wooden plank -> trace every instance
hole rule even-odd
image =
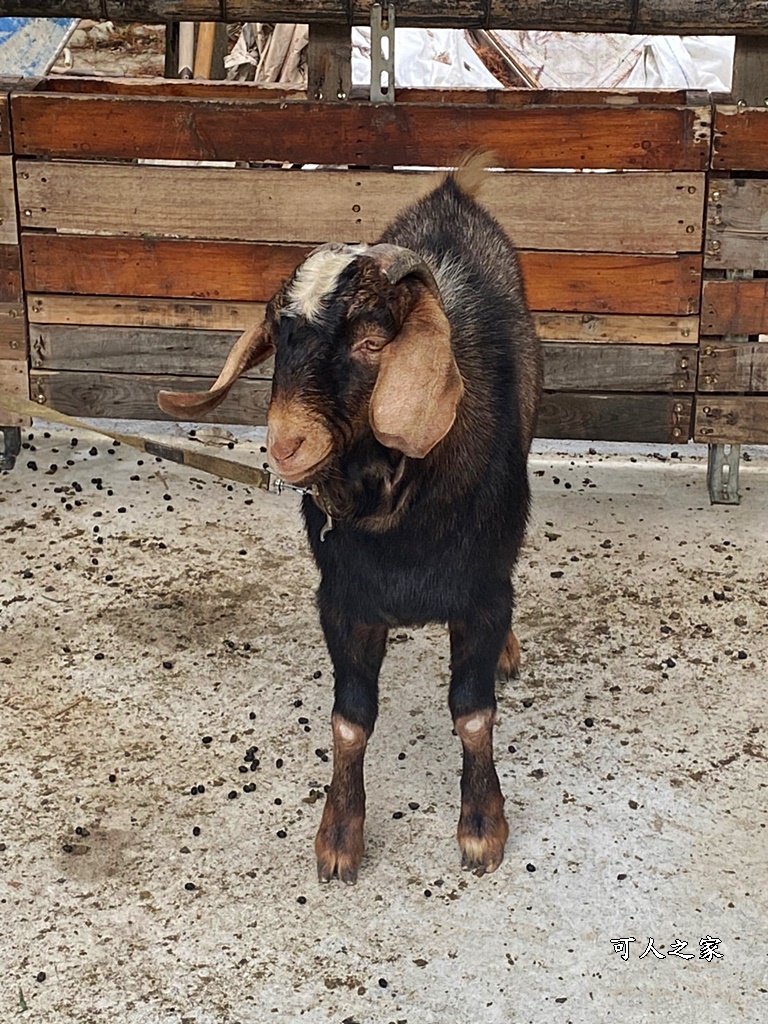
[[[495,106],[345,103],[283,103],[116,96],[80,96],[17,92],[11,97],[15,152],[21,156],[133,159],[137,158],[309,163],[375,166],[453,166],[464,151],[480,147],[493,150],[501,167],[703,170],[709,163],[709,108],[617,107],[525,107],[513,110]]]
[[[315,24],[310,26],[306,60],[307,66],[307,95],[311,100],[336,102],[345,101],[349,98],[352,84],[351,61],[351,34],[349,28],[332,25]]]
[[[699,329],[699,319],[695,316],[670,317],[654,316],[602,315],[589,313],[577,314],[555,313],[535,313],[534,318],[538,335],[543,340],[553,341],[622,344],[677,345],[691,345],[698,343]]]
[[[8,80],[0,80],[0,154],[11,154],[12,148],[10,118],[10,101],[9,94],[12,83]]]
[[[759,179],[734,178],[714,181],[710,185],[705,246],[705,266],[714,269],[768,269],[768,181]]]
[[[712,167],[717,170],[764,171],[768,166],[768,109],[745,109],[734,106],[716,106],[714,115]]]
[[[694,440],[700,443],[713,444],[768,444],[768,397],[735,397],[708,396],[697,398],[694,433]]]
[[[26,286],[32,292],[45,291],[92,295],[120,295],[243,301],[267,301],[309,251],[309,247],[260,245],[237,242],[211,242],[141,239],[118,239],[106,237],[22,234],[22,245]]]
[[[13,156],[0,156],[0,245],[18,245],[18,223],[16,207],[16,195],[14,181],[14,173]]]
[[[748,106],[757,106],[764,105],[768,94],[768,76],[766,72],[768,57],[768,40],[763,36],[737,35],[735,42],[731,90],[731,94],[736,103]]]
[[[28,373],[26,360],[20,361],[14,361],[2,359],[0,363],[0,395],[4,392],[17,396],[27,398],[29,394],[28,389]],[[28,420],[24,417],[19,417],[14,413],[2,411],[2,403],[0,399],[0,426],[27,426]]]
[[[310,248],[239,242],[206,242],[179,240],[23,233],[22,246],[27,291],[113,296],[120,295],[241,301],[268,301]],[[521,262],[531,309],[545,311],[685,315],[698,311],[701,256],[641,256],[548,252],[522,252]]]
[[[660,443],[684,443],[689,439],[693,398],[659,395],[558,393],[544,393],[536,434],[540,437],[567,439],[629,441]]]
[[[457,0],[451,3],[435,3],[431,0],[402,0],[397,6],[397,23],[402,26],[471,28],[476,27],[504,29],[672,34],[768,34],[763,0],[579,0],[572,0],[566,5],[555,5],[537,0]],[[27,16],[108,18],[114,21],[137,21],[151,23],[175,20],[274,21],[330,22],[335,24],[368,23],[371,0],[305,0],[299,8],[285,0],[100,0],[14,0],[3,6],[4,12]]]
[[[143,419],[157,420],[172,419],[161,412],[156,402],[158,390],[173,389],[194,391],[209,387],[215,378],[184,377],[163,375],[94,373],[74,371],[55,371],[33,370],[30,375],[30,386],[32,395],[43,398],[43,403],[65,413],[83,417]],[[243,380],[236,383],[223,405],[206,416],[197,417],[202,421],[236,424],[264,425],[271,389],[271,380]]]
[[[27,300],[33,326],[52,324],[131,326],[153,328],[196,328],[210,330],[242,331],[252,323],[263,318],[265,307],[264,303],[234,302],[206,302],[172,299],[105,297],[85,295],[59,295],[29,294]]]
[[[748,393],[768,392],[768,344],[764,343],[751,344],[747,343],[709,343],[702,347],[699,358],[699,368],[698,391],[703,392],[727,393],[731,392]]]
[[[25,228],[97,233],[292,242],[320,242],[332,238],[353,242],[375,241],[389,224],[394,213],[422,196],[441,179],[434,174],[331,171],[300,172],[257,169],[146,166],[21,160],[17,165],[17,187]],[[522,248],[604,252],[690,252],[700,250],[705,186],[704,174],[643,172],[596,175],[547,172],[489,173],[480,193],[482,201]],[[175,199],[183,193],[183,205]]]
[[[638,256],[525,252],[521,257],[529,305],[535,311],[571,311],[597,313],[616,313],[686,315],[698,312],[701,271],[701,256]]]
[[[26,327],[22,303],[0,302],[0,360],[12,360],[17,361],[26,357]]]
[[[150,76],[139,78],[126,77],[113,79],[78,77],[57,74],[46,79],[40,92],[54,93],[114,95],[149,96],[156,98],[164,96],[186,97],[200,99],[247,99],[251,101],[306,100],[306,90],[294,85],[279,83],[261,83],[257,85],[251,82],[202,80],[184,80]]]
[[[725,335],[729,334],[754,335],[768,332],[768,279],[732,280],[718,280],[704,280],[701,319],[701,334],[706,335]]]
[[[0,244],[0,303],[22,304],[22,283],[21,274],[20,251],[18,244]]]
[[[30,333],[31,365],[37,369],[131,373],[138,369],[154,374],[217,376],[233,344],[239,336],[239,331],[221,331],[136,327],[51,325],[33,327]],[[247,376],[262,378],[271,376],[272,364],[269,360]]]
[[[544,386],[547,390],[564,391],[617,391],[685,393],[695,390],[696,361],[690,349],[674,346],[628,345],[589,345],[574,343],[555,343],[545,342],[543,346],[544,358]]]

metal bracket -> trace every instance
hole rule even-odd
[[[395,44],[395,4],[389,3],[385,9],[383,4],[377,2],[372,5],[371,12],[371,79],[370,98],[372,103],[395,103],[394,48]]]
[[[13,469],[15,465],[16,459],[20,452],[21,448],[21,431],[19,427],[5,426],[0,426],[0,438],[3,442],[3,446],[0,452],[0,471],[4,470],[9,471]]]
[[[707,481],[711,504],[740,504],[740,497],[738,488],[739,482],[740,445],[713,444],[709,446]]]

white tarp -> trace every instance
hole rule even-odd
[[[653,88],[687,88],[726,92],[730,90],[734,37],[631,36],[627,35],[499,31],[490,34],[501,42],[541,88],[570,89]],[[395,52],[395,80],[398,87],[454,87],[501,88],[500,83],[487,69],[472,48],[462,30],[396,29]],[[352,64],[353,84],[364,85],[370,81],[370,29],[354,28],[352,34],[353,53]]]

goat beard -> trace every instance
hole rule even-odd
[[[391,528],[405,510],[410,492],[406,471],[407,459],[402,453],[382,447],[372,436],[365,442],[355,446],[320,475],[312,489],[317,504],[325,513],[338,520],[354,521],[359,525],[375,530]]]

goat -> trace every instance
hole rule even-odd
[[[268,303],[264,323],[246,331],[233,348],[217,381],[206,394],[159,393],[158,402],[165,412],[189,419],[215,408],[241,374],[275,352],[274,377],[268,415],[268,462],[283,480],[309,488],[301,503],[308,539],[321,574],[317,597],[321,624],[334,668],[333,774],[315,843],[319,879],[355,882],[364,848],[364,755],[378,712],[378,679],[390,627],[448,622],[451,654],[450,709],[463,752],[458,840],[464,868],[482,874],[497,869],[509,834],[492,748],[496,674],[516,675],[519,649],[511,627],[513,592],[511,578],[530,511],[527,461],[541,393],[541,353],[521,282],[516,250],[498,223],[474,198],[483,178],[486,155],[474,154],[423,198],[401,213],[373,246],[328,243],[312,252]]]

